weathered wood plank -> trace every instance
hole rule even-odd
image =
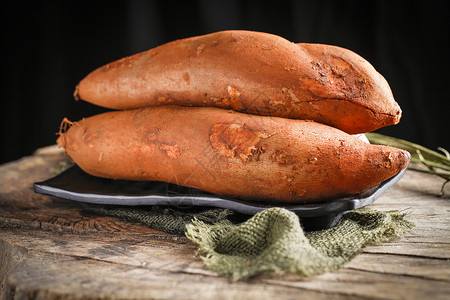
[[[29,231],[21,231],[17,230],[6,233],[0,233],[0,239],[14,246],[24,248],[31,252],[38,248],[40,252],[51,254],[69,256],[79,258],[90,258],[95,260],[128,265],[132,266],[164,270],[170,271],[181,272],[193,263],[197,263],[198,266],[202,266],[199,258],[195,256],[195,245],[185,238],[171,235],[172,239],[154,239],[153,236],[136,236],[130,235],[125,237],[115,236],[96,236],[98,237],[84,236],[80,237],[74,234],[61,234],[57,235],[45,232],[41,232],[37,234]],[[204,270],[199,273],[205,273]]]
[[[318,291],[310,291],[297,288],[266,284],[231,283],[224,278],[193,274],[186,274],[106,262],[89,259],[47,254],[35,254],[21,261],[9,276],[9,289],[11,298],[22,299],[100,299],[108,298],[123,299],[272,299],[276,297],[291,298],[305,297],[309,299],[344,299],[339,295],[328,295]]]
[[[418,257],[401,255],[385,254],[380,255],[367,252],[357,256],[345,266],[348,269],[386,274],[405,276],[411,276],[425,279],[446,281],[450,281],[450,260],[433,259]]]
[[[34,233],[31,235],[29,231],[18,230],[7,233],[0,233],[0,239],[12,245],[33,251],[32,249],[38,249],[42,252],[53,254],[64,255],[81,258],[90,258],[101,261],[124,264],[140,267],[184,273],[201,274],[207,274],[213,276],[217,276],[214,272],[205,270],[199,258],[194,255],[196,246],[185,238],[174,236],[172,240],[164,240],[154,239],[150,236],[137,236],[133,239],[129,238],[121,238],[110,236],[104,236],[95,238],[89,237],[82,237],[72,234],[55,235],[47,232]],[[387,255],[374,255],[380,253],[370,250],[379,246],[366,247],[365,254],[358,256],[346,266],[346,268],[390,274],[397,274],[437,280],[450,280],[450,261],[444,260],[392,254],[387,252],[381,253]],[[430,268],[421,268],[426,264]]]
[[[6,294],[8,290],[7,286],[8,276],[17,264],[25,257],[26,257],[27,253],[26,249],[18,247],[12,245],[0,238],[0,299],[6,299]]]
[[[310,291],[318,291],[332,295],[344,295],[350,298],[375,299],[447,299],[450,294],[450,286],[447,281],[435,280],[431,280],[414,277],[409,277],[405,282],[405,276],[367,271],[352,270],[346,268],[335,272],[325,273],[310,281],[292,281],[280,280],[282,281],[269,280],[268,282],[272,284],[279,284],[288,287],[296,287],[306,289]]]
[[[407,269],[396,276],[385,270],[380,270],[380,263],[368,272],[353,271],[353,265],[357,265],[359,269],[363,264],[367,268],[373,263],[373,259],[361,264],[361,261],[354,261],[345,270],[322,275],[311,281],[263,280],[262,283],[254,280],[249,284],[245,283],[231,284],[222,278],[211,277],[210,274],[197,274],[190,272],[182,272],[183,268],[180,263],[176,269],[167,265],[149,264],[140,266],[131,260],[115,262],[116,250],[102,259],[112,259],[112,263],[79,256],[62,255],[56,252],[44,254],[40,253],[32,253],[29,258],[21,262],[9,276],[9,288],[14,292],[16,297],[24,294],[48,298],[64,296],[69,299],[73,293],[80,297],[92,297],[88,294],[94,290],[98,292],[109,289],[107,294],[127,298],[142,298],[146,297],[162,299],[179,298],[193,299],[198,296],[196,289],[202,289],[201,298],[208,299],[215,297],[219,299],[231,299],[238,297],[258,298],[263,297],[282,297],[298,295],[314,297],[310,299],[336,299],[349,296],[370,297],[384,299],[396,299],[404,297],[411,299],[422,299],[426,294],[433,299],[439,299],[448,292],[448,281],[441,282],[444,278],[434,278],[435,280],[423,280],[424,274],[416,274],[411,278],[411,268]],[[408,275],[408,289],[401,288],[405,275]],[[403,266],[394,259],[391,269]],[[161,260],[165,260],[169,258],[164,250]],[[81,286],[85,288],[80,293],[76,289]],[[141,294],[151,288],[152,293]],[[207,283],[210,291],[203,289]],[[127,291],[127,296],[122,295],[123,291]],[[384,261],[383,267],[389,263]],[[375,260],[380,262],[380,256]],[[40,286],[35,287],[38,281]],[[434,270],[439,273],[439,268]],[[109,274],[105,279],[104,274]],[[79,276],[73,274],[84,274]],[[244,289],[245,284],[249,286]],[[202,278],[192,278],[198,276]]]
[[[412,256],[432,258],[441,259],[450,259],[450,244],[430,243],[418,243],[396,242],[385,244],[368,247],[363,251],[368,253],[387,254],[392,254]]]

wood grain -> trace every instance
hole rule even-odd
[[[32,189],[32,184],[53,176],[53,169],[60,167],[65,158],[62,151],[53,146],[37,151],[34,155],[0,166],[0,299],[267,299],[293,299],[303,297],[307,299],[345,299],[356,298],[379,299],[448,299],[450,292],[450,197],[438,197],[442,180],[434,176],[408,171],[403,179],[375,202],[372,207],[379,210],[405,209],[409,214],[407,218],[415,223],[416,227],[402,238],[388,243],[367,247],[341,270],[323,274],[309,280],[305,280],[292,275],[278,276],[265,274],[246,282],[233,283],[204,267],[200,257],[195,255],[196,246],[184,237],[163,233],[136,223],[88,213],[76,202],[35,194]],[[448,186],[445,193],[450,194]]]

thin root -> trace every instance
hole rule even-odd
[[[59,132],[56,134],[59,136],[58,140],[59,140],[58,144],[64,148],[66,147],[66,142],[64,133],[67,132],[68,129],[75,124],[77,124],[76,122],[72,122],[66,118],[64,118],[61,123],[60,125]]]
[[[70,127],[74,125],[75,122],[72,122],[66,118],[64,118],[61,123],[59,131],[57,135],[62,136]]]

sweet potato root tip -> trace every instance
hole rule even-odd
[[[65,117],[62,121],[60,125],[59,132],[57,133],[58,137],[57,142],[58,145],[64,148],[66,147],[66,143],[64,133],[75,123],[73,122],[72,122]]]
[[[79,87],[78,84],[75,88],[74,93],[73,95],[75,100],[77,101],[81,99],[79,93]]]
[[[70,121],[67,117],[63,118],[62,123],[61,121],[60,127],[59,134],[66,132],[75,122]]]

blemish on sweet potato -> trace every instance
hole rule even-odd
[[[302,196],[306,193],[306,189],[297,189],[296,192],[297,197],[298,196]]]
[[[295,178],[291,175],[284,175],[283,178],[283,180],[289,183],[290,184],[294,179]]]
[[[309,157],[308,159],[308,163],[312,164],[316,164],[318,162],[318,158],[316,157]]]
[[[271,50],[275,49],[276,46],[274,45],[262,45],[261,49],[264,50]]]
[[[347,61],[341,57],[339,57],[332,55],[327,55],[325,62],[320,63],[315,61],[311,62],[313,69],[317,71],[320,79],[315,81],[321,86],[325,84],[332,88],[327,92],[334,91],[345,99],[351,99],[361,97],[363,97],[365,93],[365,86],[366,80],[364,76],[359,72]],[[310,89],[312,92],[318,89]],[[310,81],[311,84],[314,84],[314,81]],[[337,98],[336,95],[331,97]],[[326,97],[330,99],[330,96]]]
[[[297,98],[292,89],[288,89],[288,94],[292,101],[293,102],[297,103],[301,101]]]
[[[180,155],[181,152],[177,145],[175,145],[161,144],[159,148],[166,153],[167,156],[172,159],[177,159]]]
[[[155,129],[151,130],[150,130],[145,133],[144,136],[145,141],[148,142],[152,143],[156,141],[157,139],[157,130]]]
[[[204,48],[205,48],[205,44],[201,44],[197,47],[196,54],[198,56],[202,53]]]
[[[244,107],[243,106],[242,102],[240,102],[240,98],[241,94],[239,90],[238,89],[234,87],[228,86],[227,89],[228,94],[231,108],[235,110],[240,110]]]
[[[173,99],[161,96],[160,96],[156,98],[158,99],[157,100],[159,104],[169,104],[174,102],[174,100]]]
[[[257,152],[257,145],[263,137],[267,137],[263,132],[255,130],[251,130],[240,124],[231,123],[233,124],[216,123],[211,127],[209,140],[212,147],[219,155],[231,158],[238,158],[243,161],[247,161],[251,155]]]
[[[189,73],[185,72],[184,72],[182,76],[184,81],[189,85],[190,83],[190,77]]]
[[[210,100],[214,101],[215,105],[222,108],[229,108],[231,107],[231,103],[230,99],[226,98],[214,97],[210,97]]]
[[[226,98],[214,97],[210,97],[210,100],[214,101],[216,105],[222,108],[230,108],[234,110],[239,110],[243,109],[243,105],[240,99],[241,94],[239,90],[236,88],[229,86],[227,88],[228,97]]]
[[[240,97],[240,93],[238,89],[230,86],[228,86],[227,89],[228,94],[231,100],[239,100]]]
[[[270,159],[275,162],[279,165],[293,165],[295,162],[295,160],[292,155],[287,154],[287,153],[282,150],[277,149],[274,153],[271,154]]]
[[[272,107],[276,106],[285,107],[287,102],[282,99],[269,99],[268,102],[268,104]]]
[[[83,136],[83,140],[86,145],[90,148],[94,148],[98,142],[98,139],[97,134],[90,132],[85,132]]]

